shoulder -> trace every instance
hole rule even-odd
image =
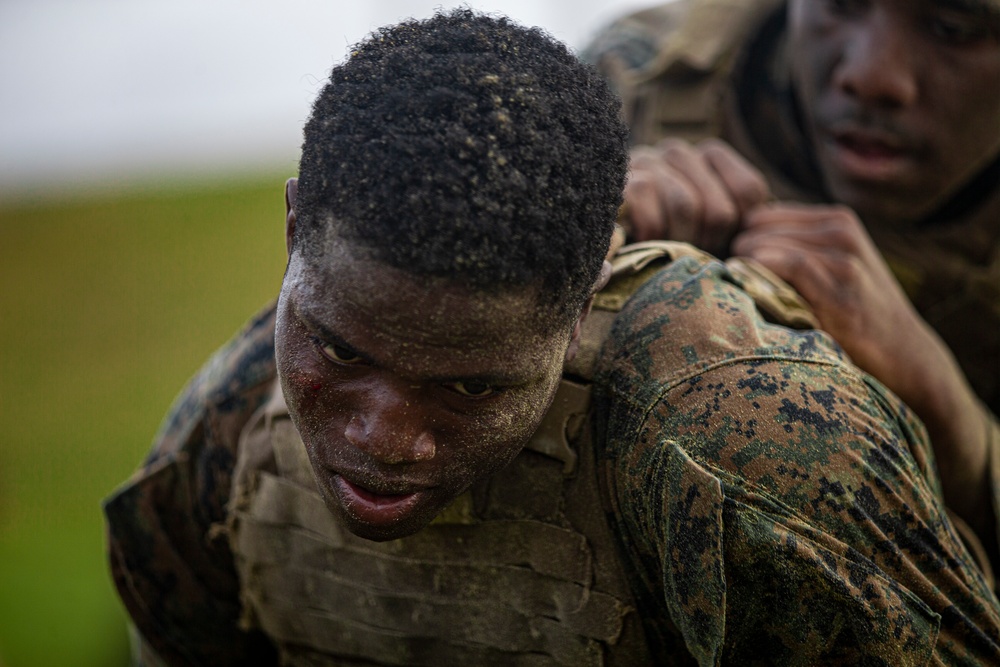
[[[691,0],[677,0],[620,17],[598,32],[592,41],[581,53],[582,59],[593,64],[600,64],[603,58],[613,56],[620,59],[623,64],[630,69],[641,69],[654,60],[660,48],[660,43],[682,25],[684,18],[692,4]]]
[[[238,629],[239,605],[235,570],[223,528],[241,431],[259,407],[269,399],[275,385],[274,340],[274,307],[270,306],[259,313],[205,365],[189,383],[169,412],[142,467],[104,503],[111,571],[121,599],[145,642],[160,655],[175,660],[194,655],[213,664],[237,664],[249,646],[264,646]]]
[[[719,456],[720,447],[744,457],[761,454],[794,458],[798,453],[782,446],[794,440],[806,446],[815,462],[825,456],[884,445],[904,452],[908,476],[927,477],[925,484],[934,484],[926,433],[905,404],[851,362],[830,335],[812,328],[795,329],[770,321],[728,265],[712,258],[679,257],[643,284],[617,315],[602,351],[595,379],[598,393],[609,412],[608,441],[620,443],[624,449],[637,446],[632,438],[641,429],[682,444],[690,456]]]
[[[126,484],[106,501],[105,508],[114,529],[128,530],[147,526],[151,515],[168,510],[164,505],[171,503],[187,503],[185,507],[203,528],[223,520],[232,472],[237,456],[240,433],[252,416],[271,396],[276,375],[274,356],[274,304],[259,313],[235,336],[211,357],[175,401],[154,440],[153,447],[143,464]]]
[[[595,66],[621,98],[624,117],[630,128],[632,144],[653,144],[665,137],[678,137],[692,142],[719,135],[724,129],[724,102],[731,93],[733,68],[741,59],[766,19],[784,6],[783,0],[678,0],[619,19],[598,35],[581,55]]]
[[[262,392],[276,375],[274,351],[275,304],[272,303],[256,314],[242,329],[211,357],[192,379],[174,402],[157,433],[147,464],[159,458],[182,450],[205,418],[211,414],[221,419],[235,418],[235,424],[230,424],[230,430],[250,417],[263,400]],[[228,432],[226,441],[233,441],[233,434]]]
[[[603,349],[598,371],[605,389],[611,393],[634,397],[640,404],[650,401],[665,390],[717,366],[740,364],[756,364],[765,358],[828,365],[845,363],[840,347],[825,333],[811,329],[797,330],[767,321],[754,298],[742,285],[741,279],[724,263],[711,257],[682,256],[677,258],[641,286],[618,314]]]
[[[735,49],[739,48],[762,18],[784,3],[780,0],[751,0],[747,2],[733,2],[729,0],[675,0],[619,18],[597,34],[580,56],[603,70],[625,69],[645,80],[680,70],[708,72],[717,69],[720,63]]]
[[[945,517],[927,434],[901,401],[847,360],[829,337],[815,330],[797,331],[766,321],[723,263],[681,257],[647,282],[624,307],[605,346],[597,381],[598,445],[608,464],[608,482],[623,541],[650,581],[666,586],[659,594],[690,650],[749,661],[757,634],[774,634],[773,655],[813,656],[817,665],[860,646],[901,660],[930,655],[938,632],[949,641],[964,641],[982,629],[993,637],[999,619],[988,588]],[[834,636],[818,632],[830,642],[800,645],[788,633],[812,633],[838,619],[853,619]],[[700,603],[709,605],[719,623],[702,624]],[[884,641],[890,626],[906,641]],[[889,607],[870,601],[873,593]]]

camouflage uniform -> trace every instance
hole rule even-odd
[[[885,664],[1000,664],[1000,604],[946,517],[924,428],[893,395],[847,362],[824,333],[769,324],[759,313],[785,309],[780,295],[766,290],[755,308],[744,273],[694,252],[682,252],[665,268],[640,260],[597,297],[580,358],[571,365],[547,420],[511,466],[463,496],[427,528],[411,538],[376,544],[346,535],[315,495],[307,464],[275,382],[272,307],[257,318],[198,375],[173,409],[144,468],[106,503],[113,577],[132,618],[147,643],[146,657],[178,664],[267,664],[279,653],[286,664],[515,664]]]
[[[597,37],[582,55],[599,67],[621,94],[634,144],[651,144],[669,135],[695,141],[708,137],[722,137],[764,172],[778,199],[808,202],[828,202],[817,168],[796,118],[785,45],[785,3],[781,0],[679,0],[622,18]],[[1000,157],[945,206],[911,227],[889,229],[869,224],[867,229],[918,311],[951,348],[974,390],[992,412],[994,432],[1000,433],[995,417],[1000,413]]]

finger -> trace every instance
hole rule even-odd
[[[699,222],[702,216],[702,203],[701,198],[695,187],[680,173],[664,165],[662,179],[659,184],[659,191],[668,229],[668,238],[698,245]]]
[[[822,220],[844,216],[854,216],[853,212],[846,207],[835,205],[821,205],[782,201],[764,203],[751,208],[745,215],[744,228],[805,226],[811,226]]]
[[[716,138],[711,138],[699,143],[698,148],[709,166],[715,171],[738,210],[739,217],[743,217],[753,208],[767,201],[771,196],[770,189],[762,172],[755,167],[726,143]]]
[[[660,197],[655,184],[655,179],[647,172],[634,172],[630,174],[624,189],[625,216],[622,222],[630,238],[637,241],[642,241],[654,238],[663,238],[666,234],[665,214],[661,207]]]
[[[791,242],[787,239],[762,238],[756,240],[742,255],[756,260],[776,274],[795,289],[813,308],[822,323],[832,304],[842,294],[837,283],[837,276],[843,273],[844,258],[838,253],[814,249]]]
[[[717,251],[726,247],[739,222],[739,209],[717,173],[710,166],[699,151],[689,143],[675,139],[666,139],[658,145],[667,164],[676,171],[682,174],[690,185],[700,205],[700,214],[694,222],[700,228],[695,231],[694,242],[702,248]]]
[[[634,157],[625,193],[626,200],[629,204],[631,231],[636,240],[663,238],[694,243],[696,239],[697,221],[700,215],[700,204],[697,192],[684,175],[671,168],[658,155],[640,154]]]
[[[796,239],[800,243],[807,244],[815,247],[832,249],[861,258],[867,263],[880,261],[881,256],[863,225],[854,213],[848,208],[836,206],[782,205],[759,207],[749,215],[743,231],[740,235],[774,234]],[[738,252],[734,239],[734,251]]]
[[[831,234],[820,220],[810,225],[802,225],[795,223],[788,225],[775,225],[764,227],[760,226],[742,230],[733,239],[732,248],[735,255],[745,255],[751,250],[759,245],[767,243],[786,243],[798,246],[811,251],[826,249],[835,246],[830,241]]]

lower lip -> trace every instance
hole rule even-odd
[[[831,140],[828,144],[828,148],[838,169],[849,178],[856,180],[871,181],[889,181],[898,178],[905,167],[908,160],[905,153],[892,149],[876,147],[868,148],[857,147],[843,141]]]
[[[426,492],[422,491],[408,494],[390,495],[377,494],[355,485],[340,475],[336,475],[334,480],[346,510],[351,516],[364,523],[376,526],[386,526],[397,522],[403,518],[414,508]]]

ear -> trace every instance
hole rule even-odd
[[[583,322],[589,313],[593,303],[594,295],[606,286],[610,279],[612,272],[612,266],[610,262],[605,259],[600,273],[592,288],[590,296],[585,303],[578,318],[575,323],[571,335],[570,342],[565,354],[565,358],[566,362],[571,361],[576,355],[579,350]]]
[[[285,232],[286,248],[289,258],[291,257],[296,220],[296,215],[294,210],[297,194],[297,178],[289,178],[285,185],[286,228]]]

